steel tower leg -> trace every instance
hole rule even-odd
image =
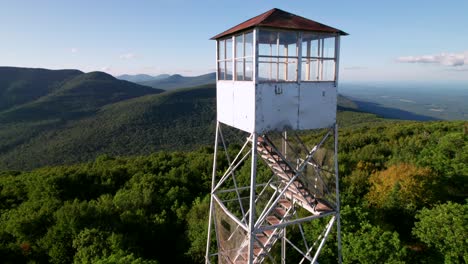
[[[214,146],[213,166],[212,175],[212,182],[210,198],[210,208],[208,224],[207,242],[205,259],[205,263],[208,264],[210,263],[210,255],[211,229],[213,218],[214,211],[213,204],[214,200],[213,199],[213,190],[215,186],[216,173],[217,165],[216,159],[217,155],[218,144],[219,130],[220,122],[219,124],[219,120],[216,125],[215,143]]]
[[[255,222],[256,208],[255,204],[256,188],[256,181],[257,159],[257,150],[256,152],[257,144],[257,133],[253,132],[252,135],[251,171],[250,189],[249,214],[249,235],[250,239],[249,244],[249,253],[248,264],[252,264],[254,259],[254,252],[255,230]]]

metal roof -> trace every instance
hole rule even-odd
[[[265,27],[294,30],[311,31],[329,33],[337,33],[341,35],[348,35],[347,33],[335,28],[298,16],[276,8],[274,8],[264,13],[250,19],[219,34],[210,39],[218,39],[231,34],[258,26]]]

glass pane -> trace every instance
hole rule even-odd
[[[297,59],[289,58],[280,58],[279,61],[278,80],[281,81],[296,81],[297,77]]]
[[[317,81],[318,79],[318,73],[317,75],[318,67],[318,61],[315,59],[306,59],[302,61],[301,70],[301,80],[304,81]]]
[[[225,42],[224,40],[220,40],[218,43],[218,60],[224,60],[225,58]]]
[[[222,62],[218,62],[218,80],[224,80],[225,78],[225,63],[224,61]]]
[[[259,80],[262,81],[276,81],[277,73],[277,64],[276,62],[274,63],[259,63]]]
[[[236,60],[236,80],[242,81],[243,79],[244,81],[244,72],[243,74],[244,68],[244,64],[242,59],[240,60]]]
[[[323,63],[323,76],[322,80],[325,81],[332,81],[334,80],[335,70],[335,64],[333,60],[324,60]]]
[[[326,38],[324,41],[324,57],[330,58],[334,58],[335,56],[335,38],[333,37],[331,38]]]
[[[294,59],[288,58],[287,71],[287,76],[286,80],[291,81],[296,81],[297,79],[297,59]]]
[[[277,40],[277,32],[270,31],[260,30],[259,35],[259,55],[276,56],[277,56],[277,44],[276,46]]]
[[[232,80],[233,78],[233,72],[232,65],[232,61],[227,61],[226,64],[226,76],[225,80]]]
[[[245,66],[245,80],[248,81],[252,81],[253,79],[253,60],[251,59],[246,59]]]
[[[310,33],[304,33],[302,39],[302,56],[305,57],[316,57],[319,55],[318,50],[318,36],[315,35]]]
[[[239,36],[235,36],[236,49],[235,54],[236,54],[235,56],[236,58],[240,58],[244,56],[243,39],[243,35],[237,35]]]
[[[286,64],[283,60],[285,59],[281,59],[281,60],[278,66],[279,67],[278,70],[278,81],[285,81],[286,79]]]
[[[233,50],[231,49],[233,49],[232,40],[231,38],[227,39],[226,40],[226,59],[230,59],[232,58],[232,54]]]
[[[250,33],[246,33],[244,36],[245,46],[245,55],[246,57],[253,56],[253,34],[251,31]]]
[[[297,42],[298,34],[295,32],[280,32],[279,35],[279,41],[280,45],[279,54],[281,56],[297,56],[297,51],[296,53],[297,46]]]

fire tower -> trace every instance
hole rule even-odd
[[[337,262],[341,262],[340,211],[337,152],[338,148],[338,128],[336,122],[337,94],[340,36],[348,34],[342,31],[278,9],[273,9],[212,37],[216,40],[217,86],[217,119],[206,256],[206,263],[294,263],[316,263],[320,252],[332,229],[336,225],[336,239],[338,246]],[[218,171],[221,162],[228,168],[224,171]]]

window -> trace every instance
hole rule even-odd
[[[218,42],[218,79],[221,80],[232,80],[233,75],[232,68],[232,40],[233,39],[229,38],[228,39],[220,40]]]
[[[335,81],[335,36],[326,36],[309,33],[303,33],[301,47],[302,52],[301,77],[301,81]]]
[[[241,34],[235,36],[235,44],[236,42],[235,51],[235,62],[236,76],[235,80],[240,81],[252,81],[253,77],[253,35],[252,31],[247,33]]]
[[[252,81],[253,77],[253,32],[247,32],[222,40],[218,41],[218,80],[229,80],[244,81]],[[234,58],[231,57],[234,52]]]
[[[298,43],[298,33],[294,32],[277,32],[265,30],[260,30],[259,35],[259,81],[297,81],[298,48],[297,41]]]

